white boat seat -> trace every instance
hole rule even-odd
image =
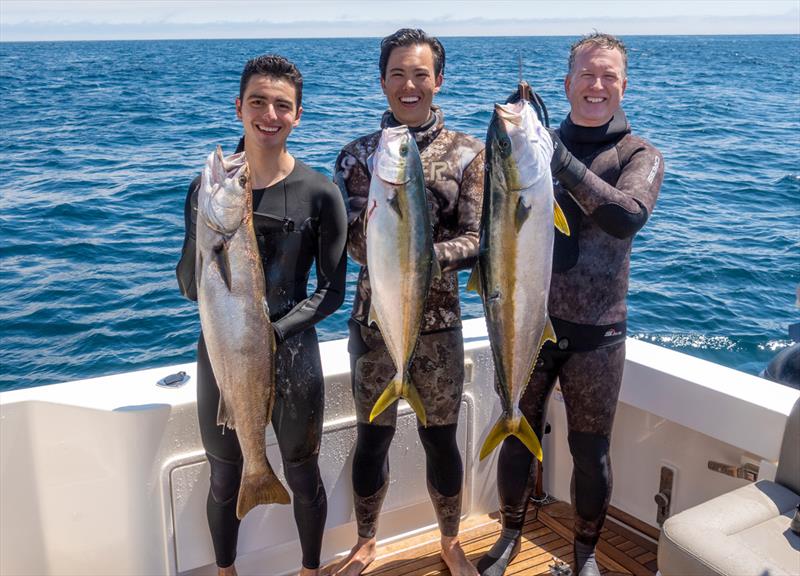
[[[790,413],[784,434],[775,482],[763,480],[727,493],[670,517],[663,525],[658,548],[658,568],[662,576],[800,576],[800,537],[790,529],[790,524],[800,500],[800,399]]]

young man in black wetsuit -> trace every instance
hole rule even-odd
[[[558,341],[545,344],[520,406],[538,436],[542,438],[548,398],[558,377],[563,394],[568,422],[568,440],[573,460],[572,500],[574,511],[574,576],[600,576],[594,553],[613,489],[609,450],[610,436],[624,367],[629,264],[633,237],[645,224],[655,205],[664,174],[663,156],[647,141],[634,135],[620,106],[627,84],[627,56],[625,46],[613,36],[595,33],[576,42],[571,48],[568,74],[563,85],[572,109],[558,130],[551,131],[555,149],[551,164],[556,198],[567,217],[572,236],[556,234],[548,308]],[[521,530],[534,482],[534,458],[521,442],[512,436],[503,442],[498,462],[498,483],[503,529],[501,537],[477,565],[483,576],[501,576],[519,549]]]
[[[463,466],[455,437],[463,388],[464,362],[457,270],[470,267],[477,260],[479,223],[483,188],[483,145],[473,137],[446,129],[442,110],[431,104],[444,79],[445,53],[441,43],[420,30],[402,29],[382,40],[380,60],[381,86],[391,109],[385,113],[380,127],[408,126],[419,148],[431,212],[435,253],[444,275],[433,281],[427,297],[422,328],[410,373],[427,412],[427,427],[417,427],[425,451],[428,488],[441,531],[441,556],[454,576],[470,576],[477,573],[458,542],[463,476]],[[335,165],[335,180],[347,200],[349,225],[348,252],[361,267],[350,325],[349,347],[358,424],[352,476],[358,539],[350,554],[334,569],[334,575],[353,576],[362,573],[375,557],[377,519],[389,485],[388,452],[395,431],[397,402],[370,422],[370,411],[396,370],[379,331],[367,323],[371,295],[364,229],[364,221],[370,184],[369,157],[375,149],[381,134],[380,130],[345,145]]]
[[[323,424],[324,388],[315,324],[336,310],[344,300],[347,222],[343,200],[335,184],[294,157],[286,150],[286,140],[301,118],[302,77],[294,64],[279,56],[266,55],[247,61],[240,82],[240,95],[235,104],[245,133],[237,151],[245,150],[253,190],[254,226],[266,279],[268,307],[276,337],[276,398],[271,418],[281,453],[284,473],[293,496],[294,513],[302,551],[302,576],[319,575],[320,552],[327,508],[326,496],[317,463]],[[220,576],[233,576],[239,525],[235,512],[241,475],[242,456],[236,433],[216,425],[219,393],[201,334],[198,346],[198,411],[202,441],[212,470],[206,510]],[[191,184],[185,205],[186,235],[177,274],[183,295],[195,301],[197,297],[194,276],[198,178]],[[316,269],[316,289],[310,297],[307,293],[307,279],[312,264]]]

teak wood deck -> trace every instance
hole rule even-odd
[[[553,502],[538,509],[531,505],[524,528],[521,550],[506,572],[507,576],[523,575],[529,576],[550,574],[549,566],[558,560],[568,563],[572,561],[572,509],[567,503]],[[597,557],[605,576],[653,576],[656,572],[656,556],[658,531],[613,508],[609,513],[597,547]],[[434,530],[414,537],[380,547],[377,560],[363,573],[369,576],[429,576],[450,574],[439,554],[439,532]],[[497,539],[501,529],[497,514],[490,514],[462,521],[460,536],[461,543],[469,559],[475,564]],[[636,531],[630,529],[622,523],[635,527]]]

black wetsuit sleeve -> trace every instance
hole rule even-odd
[[[586,214],[596,222],[599,227],[607,233],[619,239],[631,237],[643,227],[655,205],[664,175],[663,157],[657,149],[641,141],[631,151],[624,147],[620,149],[622,170],[615,186],[608,184],[588,167],[579,182],[560,181]]]
[[[196,229],[197,207],[197,198],[201,177],[197,176],[190,185],[187,194],[184,207],[185,225],[185,236],[180,259],[176,268],[176,274],[179,287],[183,296],[192,301],[197,301],[197,292],[195,278],[196,252]]]
[[[273,323],[273,327],[280,341],[302,332],[336,311],[344,301],[347,258],[345,252],[347,237],[347,216],[343,200],[337,188],[328,182],[322,194],[318,216],[319,220],[316,261],[316,289],[312,295],[295,306],[284,316]]]
[[[452,239],[435,243],[435,249],[436,255],[443,272],[459,270],[472,267],[477,262],[479,242],[479,230],[483,199],[484,175],[484,151],[480,151],[464,171],[460,185],[458,204],[458,235]]]
[[[364,221],[369,192],[370,176],[366,166],[353,155],[346,150],[342,150],[337,159],[334,172],[334,180],[338,187],[346,205],[348,226],[347,237],[347,250],[351,258],[360,265],[366,265],[366,239]]]

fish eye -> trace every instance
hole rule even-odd
[[[239,185],[243,187],[246,185],[247,181],[247,177],[244,175],[240,175],[239,180]]]
[[[404,155],[407,154],[408,150],[408,144],[406,143],[402,143],[399,149],[400,153]]]

